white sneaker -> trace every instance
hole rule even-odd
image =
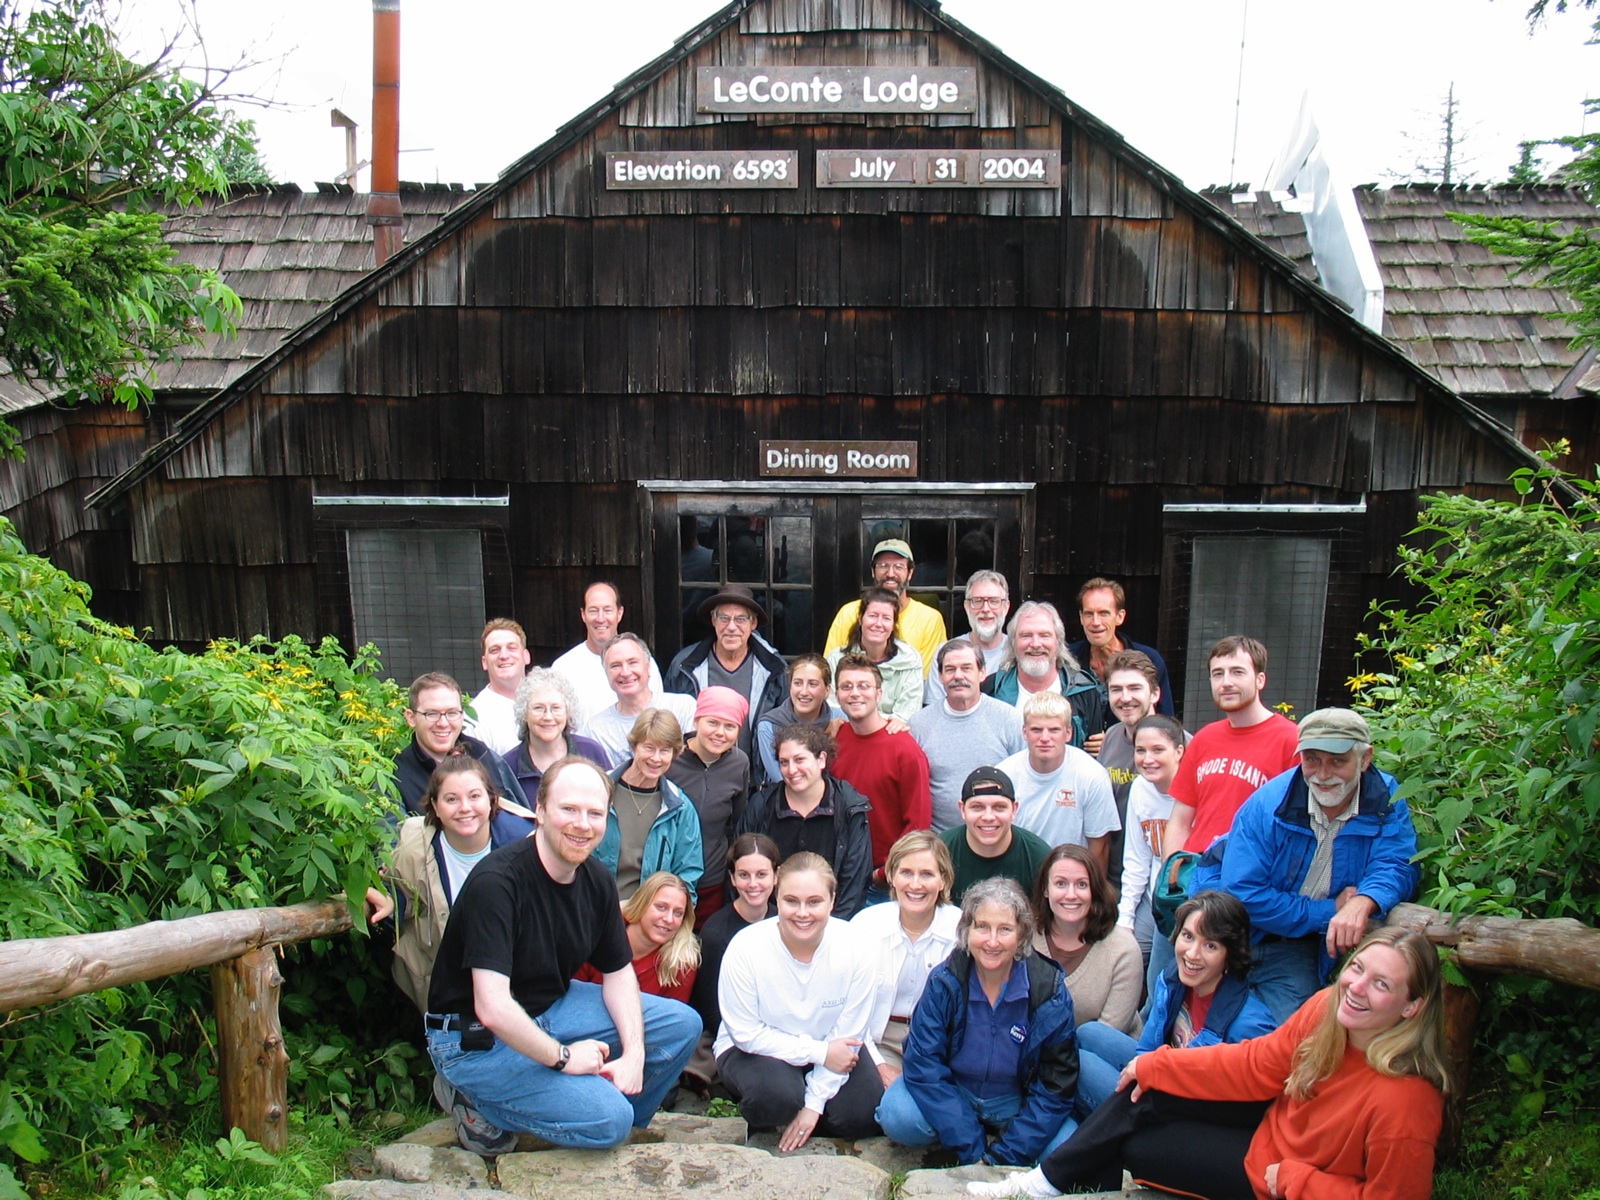
[[[968,1182],[967,1192],[973,1196],[998,1198],[1021,1197],[1045,1200],[1062,1195],[1049,1182],[1038,1167],[1026,1172],[1014,1172],[995,1182]]]

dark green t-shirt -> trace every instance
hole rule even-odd
[[[1038,871],[1052,848],[1035,834],[1013,824],[1011,844],[1003,854],[992,858],[983,857],[974,852],[968,844],[965,824],[949,828],[940,835],[951,854],[954,869],[953,902],[959,904],[968,888],[979,881],[997,876],[1009,878],[1018,883],[1026,896],[1031,896]]]

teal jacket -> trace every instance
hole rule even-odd
[[[641,881],[657,871],[667,871],[678,875],[689,889],[691,903],[695,898],[695,890],[703,872],[702,835],[698,813],[683,791],[663,775],[660,781],[662,808],[647,834],[641,865]],[[606,831],[595,853],[595,858],[615,876],[620,853],[620,827],[614,810],[608,811]],[[619,783],[626,764],[609,773],[613,783]]]

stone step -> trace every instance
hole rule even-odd
[[[709,1144],[667,1144],[626,1146],[607,1151],[552,1150],[539,1153],[517,1153],[501,1157],[497,1163],[501,1190],[540,1200],[593,1200],[597,1197],[647,1196],[656,1200],[889,1200],[890,1175],[875,1166],[850,1156],[777,1156],[752,1147]]]
[[[745,1145],[749,1137],[746,1121],[739,1117],[711,1117],[664,1111],[655,1114],[647,1128],[632,1130],[629,1145],[666,1143],[687,1144],[715,1143]],[[458,1145],[452,1118],[442,1117],[405,1134],[396,1144],[412,1144],[436,1148],[454,1148]],[[531,1134],[521,1134],[518,1141],[517,1151],[528,1152],[556,1149],[552,1144]]]
[[[592,1200],[596,1196],[647,1196],[658,1200],[888,1200],[891,1176],[902,1178],[897,1194],[905,1200],[967,1200],[966,1184],[972,1180],[992,1181],[1018,1169],[979,1165],[956,1167],[946,1150],[906,1148],[881,1137],[854,1141],[816,1137],[796,1153],[779,1154],[777,1131],[748,1132],[744,1120],[662,1112],[626,1146],[604,1151],[563,1150],[524,1134],[516,1152],[489,1162],[456,1146],[452,1121],[438,1119],[373,1152],[372,1167],[383,1179],[335,1182],[323,1190],[328,1200],[496,1200],[501,1197],[535,1197],[539,1200]],[[1121,1192],[1097,1194],[1104,1200],[1162,1200],[1167,1194],[1130,1188]]]

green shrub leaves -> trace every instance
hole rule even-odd
[[[287,904],[347,893],[361,929],[360,901],[390,840],[384,818],[396,807],[390,760],[404,743],[401,692],[378,677],[376,653],[367,647],[350,662],[335,641],[217,642],[200,655],[158,649],[91,616],[84,587],[24,550],[7,523],[0,521],[0,825],[0,937],[21,938],[106,930],[225,909]],[[156,1113],[186,1109],[212,1093],[206,972],[91,995],[50,1009],[16,1013],[0,1023],[0,1163],[47,1149],[53,1158],[99,1152]],[[406,1064],[386,1042],[338,1041],[327,1027],[308,1021],[290,1033],[291,1047],[335,1045],[338,1052],[298,1070],[299,1084],[327,1107],[369,1094],[385,1064]],[[344,943],[294,953],[336,971],[341,1000],[362,973],[377,974],[365,953]],[[290,969],[285,1015],[306,1008],[320,1021],[349,1019],[321,1003],[297,1004],[327,985]]]

